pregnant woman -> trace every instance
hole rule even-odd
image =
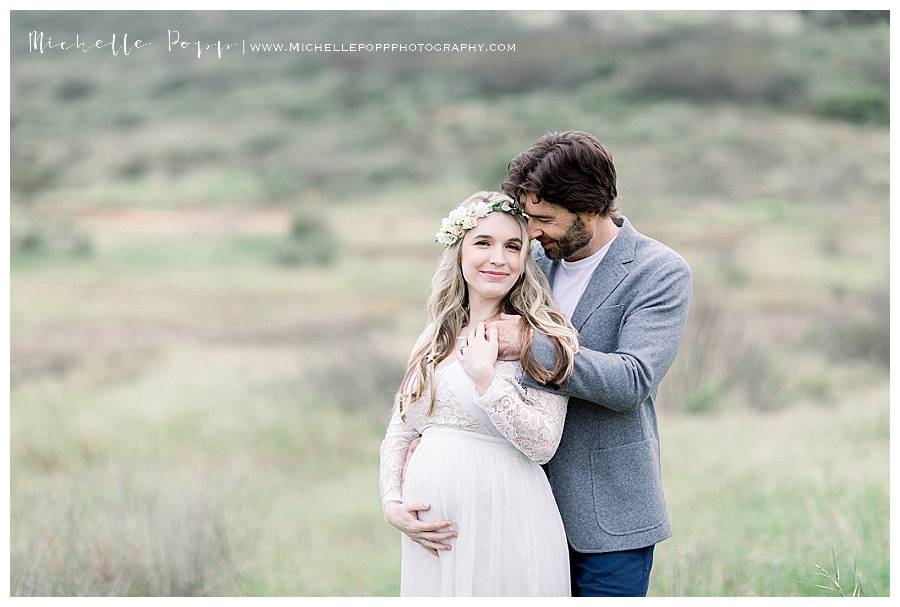
[[[563,525],[549,483],[539,464],[547,462],[557,449],[565,420],[567,397],[525,387],[518,381],[524,372],[543,382],[562,383],[570,376],[578,344],[576,331],[554,307],[547,280],[530,256],[526,216],[510,198],[498,192],[477,192],[446,217],[435,239],[446,247],[433,279],[428,308],[429,322],[412,350],[381,449],[380,487],[385,519],[401,531],[401,596],[570,596],[568,549]],[[490,320],[519,315],[524,329],[519,361],[498,361],[497,331],[487,328]],[[553,370],[542,367],[531,354],[531,336],[535,330],[548,335],[555,345],[557,366]],[[421,435],[421,441],[404,469],[409,444]]]

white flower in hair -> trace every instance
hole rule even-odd
[[[466,217],[468,213],[468,209],[463,206],[459,206],[449,213],[448,219],[454,224],[461,221]]]
[[[453,244],[464,235],[465,231],[476,226],[478,219],[483,218],[495,210],[522,217],[527,221],[528,217],[519,206],[507,198],[490,203],[479,201],[468,206],[461,205],[451,211],[448,216],[442,220],[440,230],[435,236],[435,241],[448,247]]]
[[[441,231],[436,234],[435,238],[438,243],[448,246],[453,244],[456,240],[456,237],[443,231]]]

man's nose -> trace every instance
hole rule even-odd
[[[536,239],[543,235],[543,233],[540,228],[534,225],[532,221],[529,221],[528,228],[528,236],[530,240]]]

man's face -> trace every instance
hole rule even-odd
[[[528,235],[531,240],[537,239],[542,246],[546,256],[553,260],[565,259],[570,257],[590,243],[593,237],[593,233],[589,226],[585,224],[580,216],[567,210],[563,207],[546,201],[538,201],[536,194],[528,192],[520,201],[529,217],[528,226]]]

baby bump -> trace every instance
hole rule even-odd
[[[424,520],[451,520],[461,514],[475,510],[487,502],[505,501],[511,497],[528,497],[532,499],[544,489],[549,496],[549,486],[541,468],[522,454],[505,439],[458,430],[435,428],[426,430],[419,445],[411,457],[404,477],[403,498],[405,502],[427,502],[432,508],[419,516]]]
[[[424,502],[430,505],[430,509],[419,512],[419,519],[424,520],[446,520],[456,508],[454,496],[458,492],[457,481],[458,475],[451,464],[457,450],[452,446],[428,436],[426,432],[417,448],[410,457],[403,479],[402,499],[406,503]]]
[[[403,495],[404,502],[426,502],[431,509],[419,512],[419,519],[426,521],[450,520],[459,535],[451,542],[457,558],[477,559],[482,565],[480,575],[492,580],[517,573],[524,581],[534,571],[559,570],[563,580],[568,580],[567,547],[564,528],[548,482],[541,468],[505,441],[464,431],[434,433],[426,431],[420,444],[411,457],[405,479]],[[526,587],[504,590],[508,593],[530,592]]]

